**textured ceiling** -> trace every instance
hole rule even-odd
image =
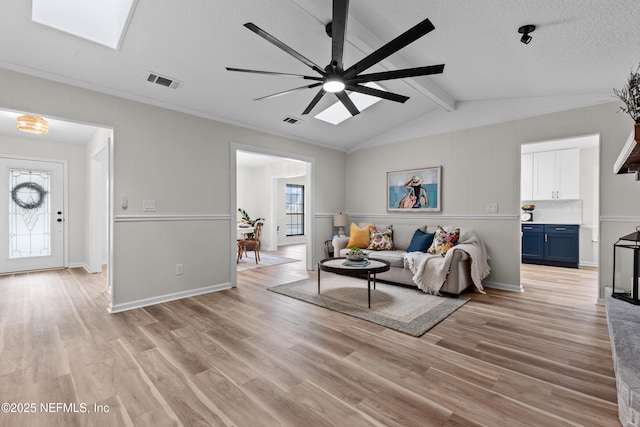
[[[342,150],[349,151],[363,147],[614,100],[611,88],[622,86],[629,71],[640,59],[640,10],[636,0],[603,1],[599,0],[500,0],[477,2],[458,0],[425,1],[421,0],[351,0],[344,63],[349,66],[423,19],[430,18],[436,29],[374,68],[371,72],[444,63],[446,68],[441,75],[381,83],[387,89],[411,97],[404,105],[385,100],[337,127],[300,114],[315,94],[313,89],[258,102],[252,99],[303,85],[299,79],[227,72],[225,66],[307,74],[311,70],[242,26],[251,21],[321,66],[329,62],[331,42],[323,27],[331,19],[331,0],[191,0],[179,2],[167,0],[139,0],[119,50],[114,50],[32,22],[30,2],[22,0],[3,0],[0,10],[0,67],[54,80]],[[173,90],[146,82],[149,70],[183,81],[181,88]],[[524,23],[537,25],[531,44],[521,44],[517,30]],[[326,96],[314,113],[334,102],[331,96]],[[301,119],[295,126],[281,121],[286,115]],[[14,40],[20,40],[20,49],[15,48]]]

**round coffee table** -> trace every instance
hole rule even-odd
[[[368,294],[368,307],[371,308],[371,280],[373,274],[373,284],[375,290],[376,280],[376,274],[390,270],[390,263],[387,261],[376,259],[368,259],[369,263],[366,265],[343,265],[347,259],[342,257],[324,259],[318,262],[318,294],[320,294],[320,279],[322,270],[333,273],[351,276],[361,276],[366,274],[367,278]]]

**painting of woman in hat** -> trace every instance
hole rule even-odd
[[[413,205],[409,205],[405,202],[404,206],[397,206],[403,208],[420,208],[428,206],[428,197],[426,192],[422,186],[422,178],[414,175],[403,185],[408,192],[409,199],[402,198],[404,200],[411,200]]]
[[[406,211],[439,212],[441,208],[441,176],[442,166],[438,166],[429,168],[399,171],[387,172],[387,211]]]

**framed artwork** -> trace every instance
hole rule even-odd
[[[441,182],[442,166],[437,166],[421,169],[387,172],[387,211],[424,212],[441,212]]]

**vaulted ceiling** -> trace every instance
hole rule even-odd
[[[385,100],[337,126],[315,119],[313,115],[336,101],[333,96],[325,96],[310,115],[301,114],[318,90],[311,89],[257,102],[256,98],[306,84],[297,78],[228,72],[226,66],[292,73],[309,74],[308,67],[242,26],[250,21],[321,66],[328,64],[331,54],[331,39],[325,34],[325,24],[331,20],[332,0],[138,0],[119,48],[115,50],[31,21],[31,3],[23,0],[3,0],[0,15],[0,67],[140,101],[346,151],[368,146],[610,101],[613,87],[621,87],[630,71],[640,60],[640,10],[636,0],[603,1],[599,0],[491,0],[487,1],[445,0],[350,0],[344,63],[350,66],[427,17],[436,29],[369,70],[373,72],[445,63],[444,73],[432,76],[380,82],[384,89],[411,97],[404,105]],[[182,82],[176,90],[146,81],[150,71]],[[522,44],[517,29],[524,24],[536,24],[530,44]],[[301,120],[294,125],[282,121],[287,115]]]

